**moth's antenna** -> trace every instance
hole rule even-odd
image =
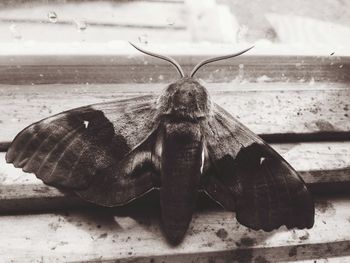
[[[226,59],[235,57],[240,55],[248,51],[254,47],[255,46],[253,46],[249,48],[234,54],[231,54],[218,57],[207,59],[200,62],[194,67],[190,75],[190,77],[193,77],[196,72],[203,66],[209,63],[215,62],[217,61]]]
[[[141,52],[154,57],[165,60],[169,62],[176,68],[179,73],[181,77],[183,77],[185,76],[183,71],[181,67],[173,58],[158,54],[153,53],[142,49],[134,44],[130,42],[129,42],[132,46]]]

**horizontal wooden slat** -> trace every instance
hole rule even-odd
[[[350,92],[346,84],[334,83],[325,84],[315,83],[311,86],[300,83],[236,83],[227,84],[216,84],[210,83],[206,84],[214,100],[256,133],[266,135],[309,134],[310,139],[320,133],[350,133]],[[123,99],[148,94],[159,94],[166,84],[129,84],[99,85],[94,85],[5,85],[0,85],[0,142],[11,141],[20,130],[32,123],[56,113],[80,106],[117,99]]]
[[[169,63],[148,56],[136,55],[134,50],[133,53],[121,55],[115,54],[87,55],[66,54],[52,55],[0,55],[0,84],[26,84],[30,83],[41,84],[73,83],[77,84],[86,83],[154,83],[175,80],[178,76],[173,67]],[[204,80],[214,82],[230,82],[236,79],[254,82],[259,81],[268,81],[272,82],[281,81],[298,81],[305,82],[314,81],[337,82],[345,82],[350,80],[350,57],[344,56],[286,56],[245,55],[231,60],[227,60],[209,64],[202,68],[196,75]],[[183,67],[188,74],[194,66],[203,59],[214,55],[198,54],[194,56],[178,55],[173,56]],[[131,49],[127,45],[121,49]]]
[[[346,192],[350,186],[350,142],[322,142],[317,143],[277,144],[272,146],[297,170],[314,193],[323,193]],[[0,211],[13,211],[61,208],[72,206],[80,206],[87,205],[70,192],[64,192],[48,186],[44,184],[32,174],[25,173],[9,164],[5,163],[4,153],[0,153]]]
[[[284,227],[271,232],[253,231],[237,223],[234,214],[220,210],[204,209],[196,212],[184,241],[177,247],[171,247],[166,243],[159,227],[158,209],[145,209],[141,211],[130,211],[126,213],[121,213],[117,210],[96,209],[67,211],[60,211],[53,213],[0,216],[0,235],[2,239],[0,246],[0,257],[2,262],[72,262],[185,262],[273,262],[305,260],[323,260],[334,257],[349,257],[350,231],[345,231],[350,228],[348,199],[340,198],[316,199],[316,215],[314,228],[307,230],[288,230]]]

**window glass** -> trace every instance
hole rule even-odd
[[[108,1],[81,1],[75,0],[35,1],[11,0],[0,2],[0,37],[1,53],[22,52],[32,51],[37,53],[54,52],[87,52],[97,53],[123,49],[127,40],[143,45],[163,45],[170,48],[170,52],[189,53],[206,51],[213,52],[239,48],[254,44],[258,47],[252,52],[293,53],[313,52],[347,54],[350,46],[350,1],[322,1],[322,5],[318,0],[302,1],[253,0],[248,2],[237,0],[190,0],[186,1],[178,0]]]

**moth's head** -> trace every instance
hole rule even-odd
[[[173,58],[146,51],[130,43],[135,48],[145,54],[165,60],[172,64],[177,70],[181,77],[179,80],[169,85],[158,101],[159,104],[160,114],[169,116],[173,120],[189,120],[194,121],[209,116],[211,107],[211,102],[207,91],[194,77],[195,73],[203,66],[209,63],[238,56],[250,50],[252,47],[234,54],[227,55],[204,60],[197,64],[193,69],[189,76],[185,75],[181,67]]]
[[[204,118],[210,115],[211,105],[211,101],[208,93],[205,87],[198,82],[197,80],[191,77],[184,77],[169,85],[161,96],[158,102],[161,110],[161,114],[166,115],[173,121],[180,120],[187,120],[196,121],[202,118]]]

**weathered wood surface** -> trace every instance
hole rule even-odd
[[[315,194],[323,193],[346,192],[350,189],[350,142],[315,142],[313,143],[277,144],[272,145],[300,174]],[[0,212],[12,211],[35,210],[62,208],[74,206],[83,206],[88,204],[83,202],[72,193],[68,191],[62,191],[44,184],[32,174],[22,172],[21,169],[14,168],[12,164],[6,164],[4,159],[5,153],[0,153]]]
[[[169,63],[147,56],[137,55],[134,50],[129,55],[113,54],[81,55],[68,54],[50,55],[0,55],[0,84],[53,84],[62,83],[66,84],[105,83],[128,83],[132,82],[141,83],[170,82],[178,77],[176,71]],[[196,75],[204,80],[214,82],[230,82],[236,79],[244,80],[252,82],[263,81],[275,82],[280,81],[286,82],[293,81],[307,82],[312,81],[337,82],[345,82],[350,80],[350,57],[344,56],[307,56],[303,55],[277,56],[252,55],[248,54],[231,60],[227,60],[209,64],[202,68]],[[193,56],[183,55],[173,55],[187,73],[201,60],[208,57],[208,55],[197,55]],[[124,49],[131,49],[128,45]]]
[[[307,86],[303,83],[246,83],[234,82],[229,84],[218,84],[210,83],[206,84],[214,101],[227,110],[256,133],[271,136],[281,135],[286,142],[287,135],[300,134],[308,134],[310,139],[320,134],[335,133],[335,138],[341,139],[342,134],[344,139],[350,139],[350,90],[347,84],[335,83],[322,84],[317,82]],[[148,94],[159,94],[166,84],[96,84],[93,85],[0,85],[0,142],[10,142],[18,132],[32,123],[56,113],[73,108],[89,104],[102,102],[117,99],[123,99]]]
[[[9,215],[0,217],[0,235],[2,239],[0,247],[0,258],[2,262],[135,262],[266,262],[307,260],[325,260],[329,258],[350,256],[350,230],[350,211],[348,207],[348,199],[340,197],[316,199],[316,217],[315,226],[309,230],[288,230],[284,227],[269,233],[261,231],[253,231],[237,223],[234,214],[215,209],[204,209],[196,212],[184,242],[177,247],[171,247],[166,243],[159,227],[158,209],[154,209],[122,213],[115,210],[87,210],[61,211],[53,213],[18,215]]]
[[[43,184],[32,174],[27,174],[9,164],[5,164],[4,153],[0,153],[0,237],[0,261],[44,262],[67,261],[171,262],[219,262],[248,261],[265,262],[327,259],[346,262],[350,255],[350,214],[348,197],[317,197],[317,212],[315,228],[308,230],[288,230],[284,228],[268,233],[250,230],[238,224],[232,214],[217,208],[201,208],[196,214],[184,243],[175,248],[168,247],[159,229],[158,204],[150,201],[147,206],[131,204],[125,208],[108,209],[91,207],[70,193]],[[229,84],[207,84],[213,99],[257,133],[270,136],[275,135],[298,134],[316,136],[320,133],[346,134],[350,131],[349,106],[350,93],[347,84],[311,82],[309,86],[304,83],[246,83],[239,80]],[[153,93],[157,95],[166,84],[129,84],[109,85],[97,84],[93,85],[10,85],[0,85],[0,141],[9,141],[25,126],[40,119],[71,108],[114,99],[121,99]],[[350,187],[350,141],[338,142],[318,142],[286,143],[273,145],[299,172],[314,192],[336,192],[340,189],[346,192]],[[21,211],[49,210],[53,213],[27,214],[20,215]],[[53,210],[75,207],[74,211]]]

